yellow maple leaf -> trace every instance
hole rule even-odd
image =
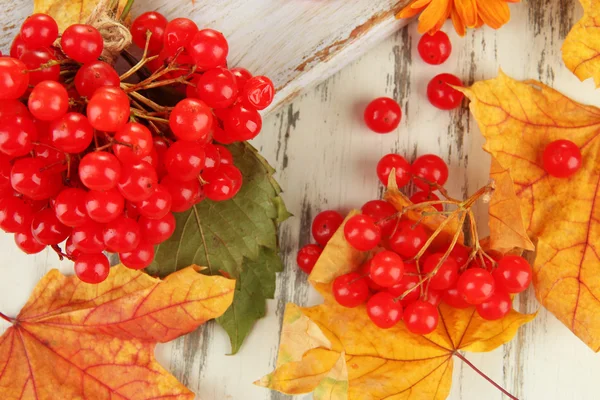
[[[84,284],[76,276],[65,277],[56,270],[50,271],[38,284],[13,324],[0,338],[0,390],[2,399],[62,400],[89,399],[142,400],[153,398],[168,398],[182,400],[192,400],[196,396],[159,365],[153,356],[156,342],[166,342],[192,331],[207,320],[220,316],[232,304],[235,281],[220,277],[211,277],[200,274],[192,267],[173,273],[163,281],[153,278],[142,272],[116,266],[111,269],[108,279],[97,285]]]
[[[505,318],[497,321],[487,321],[478,316],[474,308],[456,309],[440,304],[440,323],[436,331],[426,336],[411,334],[402,323],[384,331],[371,322],[363,305],[356,308],[346,308],[337,304],[331,292],[331,282],[338,276],[358,269],[369,254],[354,249],[345,240],[342,225],[326,246],[309,279],[311,283],[324,296],[324,304],[305,309],[290,303],[286,307],[276,370],[255,383],[288,394],[313,393],[316,400],[431,399],[445,399],[450,391],[454,356],[464,359],[459,350],[478,352],[490,351],[512,339],[519,327],[533,319],[535,315],[525,315],[512,310]],[[400,210],[411,204],[400,192],[392,190],[385,197]],[[450,238],[449,224],[442,234]],[[424,216],[413,215],[419,220]]]
[[[567,67],[582,81],[593,77],[597,87],[600,87],[600,0],[580,0],[584,10],[584,16],[572,29],[565,40],[562,49],[563,55],[563,59]]]
[[[81,23],[86,23],[89,17],[97,6],[102,3],[110,3],[106,0],[70,0],[66,1],[62,0],[34,0],[34,13],[44,13],[52,16],[57,22],[61,32],[72,24]],[[128,0],[118,0],[118,14],[123,10]]]
[[[463,91],[471,100],[470,107],[486,140],[484,149],[492,154],[503,168],[509,170],[514,181],[516,193],[520,200],[523,217],[528,234],[537,241],[537,254],[534,266],[534,285],[538,300],[591,348],[595,351],[600,350],[600,262],[598,251],[600,247],[600,211],[597,206],[600,193],[600,168],[598,161],[600,150],[600,109],[580,104],[541,83],[532,81],[518,82],[501,73],[497,78],[476,83]],[[569,179],[558,179],[547,174],[542,165],[542,154],[546,145],[557,139],[569,139],[580,148],[583,160],[582,168]]]

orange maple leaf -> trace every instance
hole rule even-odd
[[[486,140],[484,147],[513,178],[517,195],[521,201],[523,220],[528,233],[537,243],[537,254],[534,266],[534,285],[538,300],[591,348],[595,351],[600,350],[600,257],[600,200],[600,169],[598,163],[600,152],[600,109],[580,104],[541,83],[532,81],[518,82],[501,73],[498,78],[477,83],[463,91],[471,100],[470,107]],[[583,167],[569,179],[558,179],[547,174],[542,165],[542,155],[546,144],[558,139],[567,139],[579,146],[583,159]]]
[[[580,0],[584,9],[584,16],[572,29],[565,40],[562,48],[563,54],[563,59],[567,67],[582,81],[589,78],[594,78],[597,87],[600,87],[600,0]]]
[[[144,273],[118,266],[112,268],[108,280],[98,285],[85,284],[75,277],[65,277],[56,270],[50,271],[39,283],[11,327],[0,338],[0,391],[2,400],[30,399],[35,400],[107,399],[120,400],[140,400],[164,398],[191,400],[195,395],[157,363],[154,357],[154,347],[157,342],[166,342],[192,331],[207,320],[220,316],[232,302],[235,282],[221,277],[211,277],[200,274],[192,267],[173,273],[163,281],[151,277]]]

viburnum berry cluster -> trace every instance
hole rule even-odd
[[[438,305],[443,302],[452,307],[461,309],[474,306],[481,317],[487,320],[498,320],[507,315],[512,308],[511,296],[527,289],[532,279],[531,265],[519,255],[501,255],[481,248],[471,207],[480,198],[494,189],[487,185],[465,201],[452,199],[443,187],[448,177],[448,167],[439,157],[430,154],[419,157],[410,165],[403,157],[396,154],[388,154],[382,158],[377,167],[377,175],[386,186],[390,175],[394,169],[397,187],[405,186],[412,179],[415,185],[422,190],[411,197],[412,205],[399,212],[393,205],[384,200],[372,200],[364,204],[360,213],[349,217],[343,228],[344,238],[354,249],[369,253],[369,257],[359,270],[337,277],[331,287],[337,303],[345,307],[354,308],[366,303],[366,311],[373,323],[384,329],[391,328],[402,320],[409,331],[418,334],[429,334],[437,328],[439,317]],[[302,248],[298,255],[298,263],[304,271],[310,272],[316,263],[325,245],[344,221],[339,213],[329,210],[318,214],[312,225],[313,236],[319,245],[310,244]],[[420,211],[425,215],[446,214],[446,221],[456,220],[457,231],[447,240],[440,240],[444,222],[433,232],[423,221],[409,218],[410,211]],[[461,235],[466,222],[468,222],[470,239],[471,247],[462,244]],[[455,211],[442,211],[444,205],[457,207]],[[439,190],[445,201],[433,194],[433,190]]]
[[[259,112],[272,102],[274,86],[266,76],[254,76],[244,68],[229,69],[227,65],[228,44],[222,33],[209,29],[200,29],[190,19],[180,18],[169,21],[159,13],[147,12],[134,19],[131,29],[134,43],[145,51],[138,61],[127,52],[123,55],[133,67],[119,75],[113,66],[100,60],[104,47],[103,37],[93,25],[71,24],[60,37],[56,21],[46,14],[34,14],[26,19],[10,50],[10,57],[0,57],[0,228],[14,235],[17,246],[27,254],[38,253],[50,245],[58,254],[74,261],[76,275],[87,283],[100,283],[109,275],[109,262],[104,251],[117,253],[125,266],[135,269],[146,268],[154,259],[154,246],[168,239],[175,230],[174,212],[183,212],[205,199],[224,202],[236,195],[242,186],[242,175],[225,145],[254,138],[261,131],[262,121]],[[182,93],[174,105],[164,105],[160,100],[167,85]]]

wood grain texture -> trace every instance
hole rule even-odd
[[[310,221],[320,210],[331,208],[346,211],[382,194],[373,169],[379,158],[389,152],[397,152],[413,159],[420,154],[436,152],[450,163],[449,191],[456,196],[463,196],[474,191],[488,181],[489,158],[481,149],[484,140],[467,108],[448,113],[429,106],[424,93],[428,80],[437,73],[450,72],[461,76],[466,82],[495,77],[499,68],[517,79],[539,79],[580,101],[600,106],[600,95],[591,82],[580,83],[562,64],[560,46],[571,25],[582,15],[577,0],[528,0],[511,6],[512,21],[499,32],[488,29],[469,32],[464,39],[457,38],[448,23],[444,29],[450,33],[454,49],[451,59],[443,66],[431,67],[421,61],[415,51],[419,37],[414,24],[399,31],[355,62],[312,90],[307,91],[266,118],[263,132],[254,143],[278,170],[277,177],[285,191],[284,197],[294,216],[282,226],[280,238],[286,270],[278,276],[277,300],[269,301],[269,315],[259,322],[238,355],[227,358],[228,338],[215,323],[160,348],[159,360],[204,400],[284,400],[290,397],[252,386],[251,382],[273,369],[284,306],[291,301],[306,306],[320,301],[306,282],[306,276],[295,267],[295,256],[298,248],[310,241]],[[521,399],[597,400],[596,376],[600,366],[600,359],[551,315],[542,310],[536,320],[521,330],[513,342],[491,353],[466,355],[472,362]],[[64,271],[70,271],[70,263],[58,263],[53,253],[26,256],[18,252],[9,235],[0,235],[3,261],[0,265],[0,310],[15,316],[36,282],[50,268],[59,266]],[[390,135],[375,135],[362,125],[362,111],[367,102],[377,96],[391,96],[399,101],[405,114],[400,128]],[[457,360],[450,400],[501,400],[502,395],[462,363]],[[203,10],[202,21],[211,24],[233,9],[215,7]],[[531,291],[517,300],[521,310],[534,311],[540,307]],[[159,10],[184,16],[191,8],[162,5]],[[234,48],[254,33],[247,30],[231,39]],[[0,0],[3,11],[8,8],[25,13],[26,7]],[[481,226],[485,226],[487,210],[482,206],[476,210]],[[279,4],[305,4],[310,0],[282,0]],[[357,0],[366,8],[373,2]],[[254,69],[269,64],[256,61]],[[3,39],[1,50],[6,49],[7,40]],[[304,400],[312,398],[308,395],[298,397]]]

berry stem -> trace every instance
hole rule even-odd
[[[520,400],[511,394],[505,389],[498,384],[480,370],[472,363],[456,350],[453,355],[455,356],[465,363],[486,380],[508,397],[513,400]]]
[[[11,324],[15,322],[15,320],[14,319],[9,317],[4,314],[5,313],[0,312],[0,318],[1,318],[10,323],[11,323]]]

